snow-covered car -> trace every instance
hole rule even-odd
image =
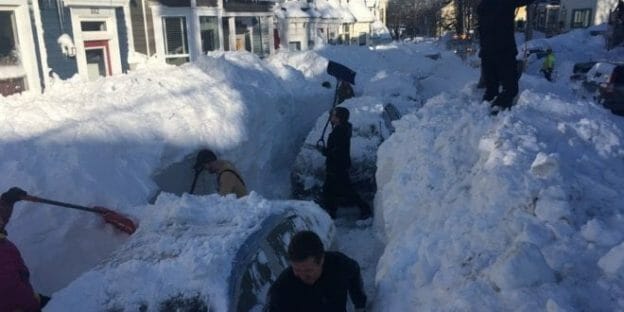
[[[596,62],[587,73],[585,79],[582,83],[584,89],[596,100],[614,113],[621,114],[624,112],[624,98],[622,88],[623,88],[624,64],[622,63],[610,62]]]
[[[570,77],[570,80],[576,81],[580,81],[585,80],[587,73],[596,63],[595,61],[590,61],[588,62],[583,62],[575,63],[573,67],[572,73]]]
[[[320,236],[326,246],[330,246],[334,233],[333,222],[315,203],[299,201],[269,201],[254,193],[240,200],[232,196],[223,198],[219,195],[178,197],[168,193],[162,193],[154,204],[138,208],[144,211],[139,228],[124,245],[96,267],[82,275],[65,288],[54,294],[45,311],[258,311],[262,309],[269,286],[287,265],[286,254],[287,246],[293,234],[301,230],[312,230]]]
[[[350,110],[350,121],[353,127],[351,146],[351,179],[354,187],[364,200],[371,202],[376,190],[375,178],[376,164],[376,152],[379,145],[393,132],[392,121],[400,118],[400,113],[394,105],[383,104],[376,98],[363,96],[345,101],[342,105]],[[296,199],[300,199],[320,201],[325,172],[325,157],[316,149],[316,144],[320,137],[328,117],[327,113],[318,118],[316,125],[306,139],[302,149],[296,159],[291,176],[293,195]],[[329,126],[324,140],[331,131]]]
[[[614,113],[618,115],[624,115],[624,65],[616,65],[612,70],[607,81],[599,84],[598,88],[599,92],[599,102]]]

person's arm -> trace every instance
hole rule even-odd
[[[356,309],[363,309],[366,307],[367,297],[365,293],[359,264],[354,260],[348,258],[347,263],[347,267],[349,275],[348,286],[349,295]]]

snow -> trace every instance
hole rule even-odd
[[[66,57],[74,57],[76,53],[76,49],[73,40],[69,34],[63,33],[64,34],[60,35],[57,41],[62,52]]]
[[[4,66],[0,66],[2,69],[2,71],[0,71],[0,79],[4,80],[5,79],[20,78],[25,76],[25,71],[22,65],[2,65]]]
[[[370,9],[366,5],[363,0],[352,0],[348,2],[348,7],[355,18],[357,22],[374,22],[375,18]]]
[[[475,86],[479,73],[474,57],[462,60],[435,41],[367,47],[327,47],[314,51],[277,54],[263,61],[246,52],[212,53],[193,64],[177,67],[147,63],[131,73],[90,82],[77,78],[57,82],[42,95],[27,93],[0,99],[0,170],[3,174],[0,190],[17,184],[32,194],[84,205],[101,205],[123,213],[139,223],[139,231],[129,237],[104,224],[96,215],[40,204],[18,203],[8,229],[9,237],[21,251],[31,271],[31,279],[37,291],[54,296],[48,310],[98,311],[105,300],[112,310],[120,306],[135,310],[175,295],[200,296],[220,311],[227,311],[227,277],[235,251],[265,217],[292,207],[317,220],[316,230],[328,232],[328,219],[314,203],[282,201],[290,196],[290,174],[305,137],[313,138],[331,103],[334,89],[321,88],[321,81],[336,82],[324,72],[329,58],[357,71],[355,90],[357,97],[346,102],[355,121],[378,122],[382,106],[391,102],[404,116],[392,124],[396,132],[386,135],[375,156],[365,143],[354,140],[351,152],[377,159],[374,226],[354,229],[340,223],[334,246],[361,261],[372,311],[527,310],[567,311],[586,310],[615,311],[624,309],[624,203],[620,186],[624,184],[624,121],[593,101],[579,98],[568,78],[575,62],[605,59],[624,60],[624,49],[603,50],[604,41],[581,29],[557,37],[541,39],[556,52],[558,79],[550,84],[539,74],[540,61],[530,59],[520,82],[521,93],[517,105],[493,118]],[[154,204],[147,204],[160,191],[152,177],[166,168],[192,158],[198,149],[208,146],[237,167],[253,192],[248,198],[159,194]],[[190,168],[179,179],[180,193],[189,187],[193,172]]]
[[[181,198],[168,194],[161,196],[155,204],[135,207],[135,214],[142,220],[146,220],[124,245],[94,269],[81,276],[68,287],[56,293],[46,311],[92,311],[118,309],[140,310],[141,305],[153,311],[165,301],[180,295],[198,297],[212,309],[225,312],[229,306],[228,281],[231,272],[236,269],[234,260],[238,246],[242,246],[247,237],[257,231],[266,217],[292,209],[298,214],[316,221],[311,229],[320,234],[326,244],[331,238],[331,220],[317,206],[309,202],[283,201],[268,201],[254,193],[238,201],[233,195],[223,198],[217,195],[203,196],[193,196],[185,195]]]
[[[469,85],[458,92],[431,97],[421,109],[395,122],[396,132],[379,148],[377,167],[376,225],[385,233],[386,247],[378,265],[376,306],[388,311],[416,309],[428,311],[447,310],[613,310],[622,309],[622,278],[611,275],[621,273],[622,261],[622,239],[621,220],[624,207],[620,198],[624,172],[623,121],[594,103],[575,99],[564,77],[551,86],[534,76],[525,74],[520,83],[522,91],[516,107],[495,117],[487,117],[487,106],[478,100],[480,95]],[[562,36],[549,42],[555,51],[572,51],[576,33],[566,41]],[[544,87],[530,88],[539,83]]]

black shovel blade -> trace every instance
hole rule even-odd
[[[353,85],[355,85],[355,78],[356,72],[345,66],[341,64],[331,61],[328,62],[327,69],[327,74],[328,74],[336,78],[336,79],[348,82]]]

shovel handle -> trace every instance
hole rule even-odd
[[[26,195],[22,197],[22,200],[30,201],[31,202],[44,203],[59,206],[75,209],[92,212],[101,214],[102,213],[103,213],[102,209],[94,208],[78,205],[47,199],[34,196],[30,195]]]

